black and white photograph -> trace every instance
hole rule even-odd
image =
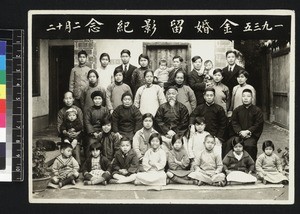
[[[34,203],[99,203],[130,204],[150,203],[163,204],[293,204],[295,184],[295,142],[294,138],[295,114],[295,13],[288,10],[249,10],[245,11],[189,10],[31,10],[28,14],[28,137],[28,156],[29,202]]]

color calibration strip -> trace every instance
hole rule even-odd
[[[6,29],[0,29],[0,41],[6,42],[6,48],[4,65],[1,60],[1,75],[0,100],[4,96],[5,101],[0,103],[1,113],[4,106],[5,106],[5,123],[2,122],[2,115],[1,118],[0,131],[1,141],[5,137],[4,145],[5,145],[4,151],[6,151],[5,165],[5,169],[0,170],[0,181],[23,181],[24,175],[23,142],[24,144],[23,136],[24,126],[23,96],[24,92],[23,87],[23,81],[24,77],[23,70],[24,61],[23,57],[24,49],[24,30]],[[4,67],[6,74],[2,78],[2,67]],[[5,124],[5,130],[2,131],[2,124]],[[5,94],[1,94],[4,90]],[[4,82],[3,86],[2,88],[2,82]]]
[[[0,41],[0,170],[4,170],[6,167],[6,41]]]

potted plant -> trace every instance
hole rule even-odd
[[[45,162],[46,156],[45,148],[41,146],[37,146],[33,149],[32,160],[32,164],[33,164],[32,168],[33,188],[33,192],[44,191],[46,188],[50,180],[51,176],[50,176],[48,171],[47,170],[47,166]]]

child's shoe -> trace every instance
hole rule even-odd
[[[198,185],[198,180],[193,180],[193,184],[196,185]]]
[[[86,181],[85,179],[84,184],[85,185],[91,185],[92,184],[91,181]]]
[[[204,182],[199,180],[197,185],[200,186],[204,185]]]
[[[223,181],[218,182],[219,186],[222,187],[226,186],[226,181],[225,180]]]
[[[62,182],[60,181],[58,184],[59,188],[62,188],[63,186]]]
[[[107,181],[106,180],[101,183],[105,186],[107,185]]]
[[[265,186],[267,183],[267,182],[264,178],[262,181]]]
[[[71,182],[72,185],[76,185],[76,181],[73,179]]]
[[[283,180],[282,183],[284,185],[288,185],[289,183],[289,181],[287,180]]]

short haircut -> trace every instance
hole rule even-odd
[[[244,75],[248,80],[249,74],[246,70],[239,70],[237,76],[237,77],[241,75],[241,74]]]
[[[209,63],[213,64],[214,63],[210,60],[206,60],[204,63],[204,65],[208,64]]]
[[[89,147],[89,151],[93,151],[94,149],[99,150],[101,151],[102,149],[102,145],[98,142],[94,142],[96,143],[92,143]]]
[[[244,140],[242,138],[238,137],[234,137],[232,140],[231,144],[232,148],[238,144],[241,144],[244,148]]]
[[[152,73],[153,77],[154,76],[154,72],[152,70],[148,69],[144,71],[144,78],[146,77],[147,73],[150,73],[148,72]]]
[[[160,142],[160,146],[162,143],[162,138],[160,134],[158,133],[155,133],[151,134],[151,135],[149,139],[149,144],[151,144],[151,142],[153,139],[154,138],[158,138]]]
[[[119,67],[117,67],[114,71],[114,76],[116,76],[116,74],[121,73],[122,73],[123,77],[124,76],[123,71],[123,69]]]
[[[74,93],[71,91],[67,91],[64,93],[64,97],[67,93],[71,93],[71,94],[74,99]]]
[[[70,143],[64,142],[62,144],[61,142],[60,149],[61,150],[63,150],[69,148],[73,149],[72,145]]]
[[[87,52],[83,50],[82,50],[80,51],[79,51],[77,55],[78,55],[78,59],[80,56],[81,54],[82,56],[82,54],[86,56],[87,58]]]
[[[213,74],[220,73],[223,77],[223,70],[218,68],[214,70],[213,73]]]
[[[142,121],[143,121],[147,118],[151,118],[154,122],[154,116],[150,113],[146,113],[142,115]]]
[[[122,54],[126,53],[127,54],[130,56],[131,56],[131,52],[127,49],[123,49],[120,54],[122,57]]]
[[[207,138],[211,138],[214,139],[214,143],[215,141],[215,137],[213,135],[209,134],[207,135],[206,135],[204,139],[204,144],[205,142],[207,139]]]
[[[163,59],[162,58],[159,62],[159,65],[164,64],[168,65],[167,64],[167,60]]]
[[[102,53],[100,56],[99,60],[101,61],[102,58],[106,56],[107,57],[109,62],[110,62],[110,57],[108,53]]]
[[[176,135],[173,135],[171,142],[172,145],[174,145],[177,140],[180,140],[182,144],[184,144],[183,140],[183,136],[179,134],[174,134]]]
[[[89,71],[87,75],[87,79],[89,79],[89,75],[92,73],[94,73],[96,76],[98,80],[99,76],[98,73],[96,70],[92,69],[90,70]]]
[[[205,95],[207,91],[208,92],[210,91],[214,93],[215,96],[215,89],[213,88],[207,88],[205,89],[203,94]]]
[[[131,146],[132,142],[131,141],[127,136],[126,138],[125,136],[121,138],[120,141],[120,146],[122,142],[126,142],[129,141]]]
[[[195,124],[199,124],[199,125],[203,123],[204,124],[206,124],[205,119],[204,117],[196,117],[194,123]]]
[[[140,54],[138,58],[138,63],[140,63],[141,58],[143,58],[147,59],[147,60],[149,64],[150,60],[148,56],[149,55],[144,54]]]
[[[175,58],[176,60],[178,58],[180,62],[183,62],[183,58],[180,56],[174,56],[173,58],[173,62]]]
[[[267,140],[263,142],[262,146],[262,150],[265,151],[266,148],[269,147],[271,147],[274,151],[275,149],[274,143],[270,140]]]
[[[251,93],[249,94],[253,95],[251,90],[246,88],[246,90],[245,88],[242,92],[242,94],[246,92]]]
[[[237,57],[237,52],[233,50],[229,50],[226,52],[226,56],[227,58],[228,54],[232,53],[236,56],[234,57]]]
[[[193,63],[197,61],[199,58],[201,61],[202,62],[203,61],[201,57],[199,56],[194,56],[193,58],[192,56],[192,61]]]
[[[132,94],[128,91],[127,91],[123,93],[121,97],[121,101],[123,101],[123,99],[127,96],[129,96],[133,101],[133,97]]]

